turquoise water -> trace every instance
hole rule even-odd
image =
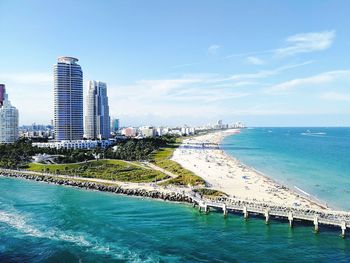
[[[295,186],[310,194],[311,194],[324,201],[335,208],[344,209],[350,211],[350,128],[256,128],[241,130],[241,134],[226,137],[222,146],[229,153],[236,157],[244,163],[253,167],[273,178],[293,188]]]
[[[251,218],[245,222],[241,215],[231,215],[226,219],[219,213],[201,214],[195,209],[187,205],[120,196],[108,193],[97,192],[18,179],[0,177],[0,262],[349,262],[350,254],[350,239],[339,238],[340,229],[331,230],[322,227],[318,235],[314,235],[312,226],[298,225],[293,229],[289,228],[287,223],[275,221],[266,226],[263,219]]]

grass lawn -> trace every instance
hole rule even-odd
[[[211,189],[205,188],[197,188],[199,189],[195,189],[194,192],[196,192],[203,195],[203,196],[211,198],[218,197],[227,197],[227,193],[226,195],[225,193],[218,190]]]
[[[64,175],[77,176],[89,178],[97,178],[109,180],[114,180],[128,182],[149,182],[162,180],[167,178],[167,175],[160,172],[149,169],[143,168],[139,166],[119,160],[99,160],[97,161],[90,161],[85,163],[69,164],[56,164],[48,165],[44,164],[30,163],[27,169],[31,171],[51,173]]]
[[[179,176],[160,184],[167,185],[171,184],[176,185],[181,185],[186,186],[190,185],[192,186],[201,185],[205,185],[205,181],[200,177],[196,175],[192,172],[184,168],[176,162],[171,160],[170,159],[174,151],[179,145],[179,143],[162,148],[160,150],[153,154],[151,162],[155,163],[154,164],[175,174]]]

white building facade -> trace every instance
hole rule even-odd
[[[54,66],[54,117],[55,139],[56,141],[67,140],[79,140],[83,138],[84,129],[83,124],[83,73],[81,67],[77,63],[78,59],[71,57],[59,57],[57,62]]]
[[[112,142],[108,140],[73,140],[75,141],[70,140],[64,141],[65,140],[57,142],[39,143],[32,143],[32,146],[43,148],[65,149],[93,149],[98,147],[101,148],[106,148],[111,145]]]
[[[140,134],[141,136],[145,138],[150,137],[155,137],[156,135],[156,129],[152,128],[154,127],[148,126],[144,126],[139,128]]]
[[[98,81],[89,81],[88,94],[87,93],[86,104],[85,131],[85,135],[87,139],[108,139],[110,136],[110,121],[108,100],[107,91],[107,87],[106,83]]]
[[[3,98],[2,106],[0,106],[0,143],[14,143],[18,138],[18,125],[19,115],[18,111],[15,107],[11,105],[10,101],[8,99],[7,94],[4,94],[4,100]]]

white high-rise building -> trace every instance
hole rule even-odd
[[[86,104],[85,131],[85,137],[89,139],[108,139],[110,136],[110,121],[108,100],[106,83],[98,81],[89,81],[88,94],[87,93]]]
[[[19,114],[17,109],[13,106],[11,104],[6,93],[3,94],[3,99],[2,106],[0,106],[0,143],[14,143],[18,138],[18,124]]]
[[[54,65],[54,117],[55,139],[56,141],[69,140],[82,140],[84,131],[83,128],[83,73],[81,67],[77,63],[78,59],[71,57],[59,57],[57,64]]]

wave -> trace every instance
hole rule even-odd
[[[85,233],[84,234],[70,231],[64,231],[54,228],[49,228],[43,227],[44,231],[43,231],[36,227],[27,223],[27,221],[25,217],[17,213],[11,213],[3,211],[0,211],[0,223],[4,223],[19,232],[25,235],[37,238],[44,238],[49,239],[54,241],[65,242],[71,243],[82,248],[86,249],[87,252],[91,252],[97,254],[104,254],[120,260],[126,260],[134,262],[158,261],[158,257],[153,257],[157,255],[150,255],[146,258],[135,251],[131,251],[130,249],[120,246],[115,243],[107,243]]]
[[[301,135],[306,136],[321,137],[323,137],[328,134],[325,132],[312,132],[308,131],[306,132],[300,133]]]

